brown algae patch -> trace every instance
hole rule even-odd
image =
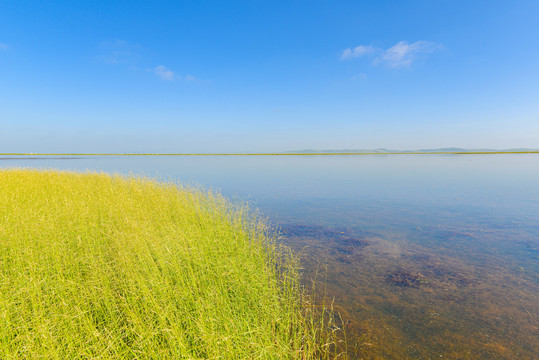
[[[287,243],[302,253],[302,261],[307,282],[317,273],[318,288],[326,291],[343,318],[350,355],[358,359],[434,359],[534,359],[539,351],[539,306],[538,301],[539,285],[528,261],[521,269],[501,259],[490,261],[480,247],[487,243],[496,243],[497,239],[486,238],[488,232],[457,231],[449,228],[421,231],[420,236],[430,235],[430,240],[422,243],[408,241],[404,233],[391,233],[377,234],[349,229],[336,229],[315,225],[284,226]],[[523,240],[520,252],[533,254],[537,243]],[[460,253],[468,248],[466,255]]]

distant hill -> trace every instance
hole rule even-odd
[[[399,150],[382,148],[372,149],[342,149],[320,150],[309,149],[288,151],[284,152],[290,154],[298,154],[337,153],[413,153],[455,153],[498,152],[537,152],[539,149],[518,148],[504,149],[468,149],[451,147],[453,148],[417,149],[419,150]]]

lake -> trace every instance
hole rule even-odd
[[[317,274],[341,317],[351,355],[361,359],[537,359],[539,352],[539,154],[504,154],[500,155],[384,155],[332,156],[92,156],[70,157],[38,156],[0,156],[0,168],[23,167],[102,171],[113,173],[140,175],[217,190],[235,201],[246,201],[280,231],[280,240],[302,256],[305,285]]]

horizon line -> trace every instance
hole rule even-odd
[[[474,151],[401,151],[379,152],[370,151],[360,152],[269,152],[231,153],[0,153],[0,156],[316,156],[339,155],[445,155],[443,154],[452,155],[509,154],[539,154],[539,150],[517,150],[513,151],[507,150]]]

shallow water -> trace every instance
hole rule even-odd
[[[335,307],[342,315],[350,352],[363,359],[537,359],[539,352],[539,155],[386,155],[364,156],[199,156],[183,157],[155,156],[52,158],[35,156],[31,159],[13,156],[0,158],[0,167],[29,167],[102,171],[141,175],[215,189],[234,199],[248,201],[281,230],[282,240],[301,253],[306,282],[321,268],[328,294],[335,299]]]

